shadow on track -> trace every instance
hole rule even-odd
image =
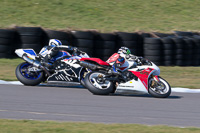
[[[66,88],[67,89],[68,88],[81,89],[87,89],[81,85],[61,85],[47,84],[41,84],[37,86],[40,87],[53,87]]]
[[[113,93],[115,94],[105,95],[96,95],[99,96],[116,96],[131,97],[137,97],[152,98],[156,98],[154,97],[149,94],[127,94]],[[64,88],[68,89],[66,88],[81,89],[87,89],[81,85],[59,85],[45,84],[41,84],[37,86],[42,87],[55,87]],[[172,95],[167,98],[160,98],[163,99],[179,99],[183,97],[181,96],[176,96]]]
[[[156,98],[154,97],[149,94],[111,94],[108,96],[117,96],[130,97],[138,97],[151,98]],[[173,96],[170,96],[166,98],[159,98],[162,99],[180,99],[183,97],[181,96],[177,96],[171,95]]]

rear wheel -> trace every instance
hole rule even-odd
[[[19,81],[25,85],[30,86],[34,86],[39,84],[43,81],[44,77],[44,75],[42,71],[37,71],[38,68],[37,68],[30,64],[26,62],[19,64],[16,69],[16,76]]]
[[[105,79],[105,75],[106,76],[103,72],[92,72],[88,74],[87,74],[85,78],[85,84],[89,91],[94,94],[99,95],[107,95],[113,92],[114,87],[113,82],[110,81]]]
[[[160,98],[164,98],[168,97],[171,93],[171,88],[168,82],[162,78],[160,77],[158,77],[160,81],[161,82],[155,82],[153,78],[149,79],[149,94],[150,94],[155,97]]]

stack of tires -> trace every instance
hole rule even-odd
[[[73,46],[74,46],[81,50],[82,51],[86,52],[89,56],[93,56],[94,40],[94,34],[92,32],[88,31],[71,31],[72,36],[72,40]]]
[[[191,38],[184,38],[182,39],[186,42],[185,43],[183,51],[184,55],[183,54],[184,58],[184,65],[187,66],[192,66],[193,58],[193,54],[194,44]]]
[[[153,32],[153,34],[157,36],[158,37],[162,38],[165,37],[174,37],[175,35],[174,34],[164,33]]]
[[[131,54],[136,55],[141,55],[142,51],[142,46],[140,44],[139,39],[139,35],[136,33],[130,33],[120,32],[115,33],[117,34],[117,42],[118,48],[119,48],[124,46],[129,48],[131,52]]]
[[[163,65],[163,46],[162,42],[160,38],[145,38],[144,43],[144,57],[149,60],[153,62],[157,65]]]
[[[192,65],[195,66],[199,66],[200,64],[200,36],[194,36],[193,39],[194,44],[193,53],[193,61]]]
[[[2,29],[0,29],[0,58],[7,58],[12,57],[13,53],[12,53],[14,50],[14,43],[15,35],[16,35],[14,30]]]
[[[191,38],[194,34],[191,32],[178,31],[174,31],[175,35],[178,36],[187,36],[187,37],[191,36]]]
[[[189,32],[177,31],[173,34],[159,33],[156,32],[152,33],[141,33],[143,34],[135,33],[116,32],[114,33],[101,33],[86,31],[63,31],[47,30],[43,30],[39,27],[16,27],[16,30],[0,29],[0,58],[6,58],[13,57],[15,49],[20,48],[29,48],[33,49],[38,53],[44,45],[48,45],[49,39],[57,39],[61,41],[63,45],[74,46],[87,53],[92,57],[100,58],[105,61],[122,46],[128,47],[131,51],[131,53],[138,56],[142,56],[154,62],[155,64],[160,65],[170,66],[174,65],[179,66],[200,66],[200,37],[197,33]],[[152,38],[154,37],[160,37],[158,38]]]
[[[105,61],[114,53],[117,52],[116,36],[115,34],[107,33],[97,33],[95,34],[94,47],[94,57],[100,58],[101,59]]]
[[[72,46],[71,38],[71,34],[68,32],[61,31],[51,30],[45,30],[44,33],[45,31],[45,36],[43,40],[44,44],[44,45],[48,45],[49,40],[52,39],[57,39],[61,41],[63,46],[64,45],[70,46],[68,45]]]
[[[144,57],[144,42],[145,38],[149,38],[152,37],[150,33],[140,33],[138,34],[139,36],[139,43],[141,50],[141,51],[136,53],[138,53],[138,56],[140,56]]]
[[[23,48],[25,48],[23,49],[28,48],[33,49],[38,53],[41,49],[43,46],[42,41],[43,37],[43,33],[44,33],[42,29],[39,27],[18,27],[16,28],[19,35],[20,46],[18,47]]]
[[[183,39],[184,38],[178,37],[174,37],[176,38],[172,38],[172,39],[174,42],[176,48],[175,49],[175,60],[174,64],[177,66],[184,66],[185,64],[184,59],[185,61],[184,56],[185,42]]]
[[[166,66],[170,66],[174,65],[175,55],[176,55],[175,50],[175,45],[172,39],[168,37],[163,37],[165,38],[161,38],[162,43],[163,47],[163,65]]]

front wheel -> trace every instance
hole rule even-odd
[[[92,93],[96,95],[107,95],[113,92],[114,87],[113,82],[110,81],[105,79],[105,75],[106,76],[103,72],[90,72],[90,73],[86,75],[85,80],[85,85],[87,89],[88,87],[88,90]]]
[[[152,78],[149,79],[149,90],[148,90],[151,95],[157,98],[167,98],[171,93],[171,87],[167,81],[160,77],[157,78],[159,78],[159,82],[154,81],[154,79]]]
[[[42,71],[36,71],[39,69],[30,64],[26,62],[23,63],[19,64],[16,69],[15,74],[16,72],[16,76],[19,81],[25,85],[30,86],[34,86],[39,84],[43,81],[44,77],[44,75]]]

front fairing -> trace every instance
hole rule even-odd
[[[117,88],[117,90],[123,91],[123,90],[125,91],[130,90],[128,91],[144,92],[148,92],[148,81],[150,76],[153,75],[158,75],[160,74],[160,70],[158,66],[157,66],[153,63],[151,61],[151,65],[149,65],[137,66],[137,68],[133,68],[128,70],[129,71],[131,71],[134,75],[138,77],[138,80],[134,80],[134,79],[125,83],[120,83]]]
[[[82,71],[82,67],[77,63],[78,60],[84,57],[88,58],[89,57],[86,53],[82,53],[84,54],[81,54],[77,56],[72,56],[74,55],[65,58],[60,61],[62,62],[58,64],[58,67],[60,67],[61,69],[55,71],[55,73],[48,78],[47,81],[50,82],[77,82],[75,83],[79,82],[80,78],[80,72]],[[68,52],[63,51],[61,52],[55,57],[54,57],[52,61],[55,61],[65,56],[68,56],[69,55]],[[63,67],[62,69],[60,65],[62,65],[63,63],[64,69]]]
[[[143,70],[149,68],[153,69],[154,70],[153,73],[150,74],[156,75],[160,75],[160,68],[152,62],[149,63],[152,65],[146,65],[136,66],[138,67],[132,70]]]
[[[32,49],[16,49],[15,52],[21,59],[23,55],[26,54],[29,58],[34,59],[35,59],[37,55],[35,51]]]

